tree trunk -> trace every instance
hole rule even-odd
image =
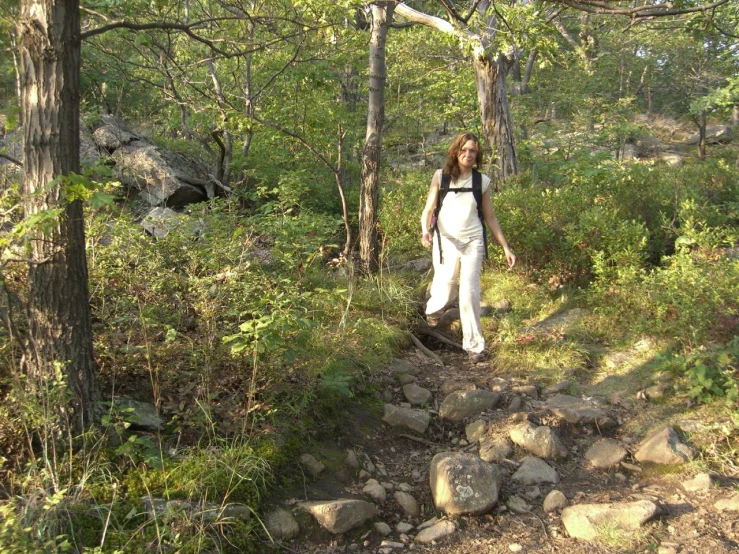
[[[32,259],[29,268],[28,312],[29,334],[24,366],[31,378],[44,381],[52,380],[59,365],[74,396],[75,427],[80,428],[93,421],[99,397],[95,379],[82,206],[80,201],[67,202],[64,198],[61,182],[49,187],[51,180],[80,171],[79,146],[80,21],[78,0],[22,0],[20,21],[18,25],[20,40],[22,122],[24,135],[24,174],[23,191],[25,214],[29,216],[50,209],[61,209],[62,213],[45,235],[38,231],[31,237]]]
[[[698,128],[699,133],[698,148],[698,155],[701,160],[705,159],[706,155],[706,129],[707,125],[706,118],[706,112],[704,111],[694,118],[694,122]]]
[[[482,131],[488,149],[492,150],[492,164],[495,190],[498,190],[499,182],[518,173],[518,167],[506,88],[506,75],[508,68],[508,62],[503,54],[499,53],[496,60],[489,56],[479,57],[474,60],[478,99],[481,111]]]
[[[382,140],[382,130],[384,121],[386,72],[385,49],[388,28],[392,20],[394,2],[378,2],[371,5],[372,21],[370,45],[369,68],[370,79],[369,88],[369,103],[365,144],[362,155],[362,165],[360,195],[359,227],[360,257],[363,271],[373,274],[379,267],[379,246],[377,226],[378,187]]]

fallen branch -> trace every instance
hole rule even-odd
[[[420,333],[431,337],[436,339],[443,343],[458,349],[460,350],[464,350],[461,344],[449,338],[442,333],[431,328],[427,326],[422,325],[419,329]]]
[[[418,338],[414,335],[408,331],[408,334],[415,346],[425,355],[432,360],[439,363],[443,368],[444,364],[441,358],[423,345]]]

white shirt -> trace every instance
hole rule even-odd
[[[482,223],[478,216],[477,204],[473,192],[455,192],[455,189],[472,189],[472,175],[466,179],[451,182],[449,191],[443,201],[437,223],[440,233],[447,238],[463,240],[482,236]],[[482,194],[486,192],[490,185],[490,178],[482,174]],[[438,180],[441,187],[441,170],[439,170]]]

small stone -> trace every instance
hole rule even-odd
[[[618,472],[614,474],[614,476],[619,482],[624,483],[628,480],[627,476],[625,474]]]
[[[538,394],[538,388],[534,385],[522,385],[518,386],[515,386],[511,388],[512,391],[518,394],[530,397],[531,398],[537,399],[539,395]]]
[[[416,530],[420,531],[434,525],[439,521],[438,517],[435,516],[430,519],[424,522],[423,522],[416,527]]]
[[[402,534],[406,534],[410,532],[414,529],[413,525],[407,522],[399,522],[396,526],[396,530],[397,532]]]
[[[382,536],[389,536],[392,532],[392,528],[386,523],[381,521],[374,523],[374,528],[376,532]]]
[[[391,491],[395,488],[394,487],[393,483],[387,482],[380,482],[381,486],[387,491]]]
[[[370,478],[371,478],[371,474],[365,470],[363,468],[359,473],[359,477],[360,481],[364,481]]]
[[[634,456],[637,461],[644,462],[649,462],[668,465],[683,463],[692,459],[695,455],[694,450],[686,444],[682,443],[677,433],[672,427],[666,426],[651,434],[643,440]]]
[[[585,458],[590,462],[593,467],[600,468],[608,468],[619,464],[626,456],[629,453],[615,440],[606,438],[599,440],[591,446],[585,454]]]
[[[526,499],[532,501],[538,498],[542,495],[540,488],[538,486],[534,486],[527,489],[523,494]]]
[[[430,527],[424,529],[417,534],[414,541],[423,544],[429,544],[439,540],[455,532],[456,528],[455,524],[451,521],[447,520],[443,520]]]
[[[278,540],[290,540],[298,536],[300,530],[299,525],[291,513],[281,508],[279,508],[265,515],[264,522],[266,528],[268,529],[271,536]]]
[[[360,464],[357,457],[355,452],[353,449],[347,450],[346,464],[355,469],[360,469]]]
[[[509,382],[503,378],[495,377],[490,382],[490,390],[497,392],[501,392],[507,390],[510,386]]]
[[[393,549],[400,549],[404,548],[405,545],[403,543],[392,541],[387,540],[383,540],[380,546],[383,547],[388,547],[392,550]]]
[[[677,554],[677,549],[676,551],[675,547],[669,546],[659,546],[657,550],[657,554]]]
[[[410,493],[413,489],[412,488],[409,484],[405,483],[401,483],[397,485],[397,488],[401,491]]]
[[[568,505],[568,501],[565,495],[561,491],[554,489],[546,496],[542,506],[543,511],[547,513],[558,511],[564,508]]]
[[[413,518],[418,516],[420,512],[419,509],[418,504],[414,497],[408,493],[402,491],[398,491],[394,493],[394,497],[396,501],[403,510],[405,514],[409,517]]]
[[[476,420],[469,424],[465,428],[465,432],[467,439],[469,443],[473,443],[477,441],[485,434],[486,430],[486,423],[482,420]]]
[[[517,543],[514,543],[509,545],[509,550],[512,552],[520,552],[523,550],[523,546]]]
[[[406,374],[401,374],[397,376],[398,382],[402,385],[407,386],[416,382],[416,377],[412,375]]]
[[[487,462],[498,463],[507,458],[513,451],[511,443],[506,438],[499,438],[501,439],[488,440],[484,440],[480,443],[479,454],[480,457]]]
[[[369,479],[363,488],[363,492],[368,495],[376,501],[381,503],[386,501],[386,491],[384,487],[375,479]]]
[[[682,483],[684,489],[688,492],[704,492],[709,490],[711,486],[712,482],[711,475],[704,473],[702,473],[697,475],[692,479]]]
[[[739,493],[737,493],[732,496],[728,498],[718,500],[713,506],[720,512],[727,511],[739,511]]]
[[[547,396],[559,393],[562,393],[568,390],[571,386],[571,382],[567,380],[564,380],[549,386],[544,389],[543,392]]]
[[[525,502],[522,498],[516,495],[512,495],[507,499],[506,505],[511,512],[519,514],[529,513],[531,510],[531,506]]]
[[[513,396],[510,401],[508,406],[508,410],[511,411],[518,411],[521,407],[523,403],[523,402],[520,396]]]
[[[432,394],[429,390],[412,383],[403,385],[403,393],[406,398],[412,405],[421,406],[430,405],[432,398]]]
[[[312,455],[306,453],[301,455],[299,459],[302,465],[306,467],[311,476],[315,478],[319,476],[325,469],[325,465],[319,461],[315,459]]]
[[[511,479],[524,485],[529,485],[546,482],[555,484],[559,482],[559,476],[555,469],[539,458],[528,456],[522,460],[521,465],[511,478]]]

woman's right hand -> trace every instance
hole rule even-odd
[[[426,248],[430,248],[432,245],[432,240],[430,232],[426,232],[422,234],[421,242],[423,247]]]

